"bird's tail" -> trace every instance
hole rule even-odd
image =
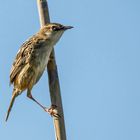
[[[19,91],[18,91],[15,89],[14,89],[12,94],[12,98],[10,102],[10,103],[6,116],[6,120],[4,121],[7,121],[10,113],[13,105],[16,97],[19,95]]]

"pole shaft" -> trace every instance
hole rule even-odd
[[[55,134],[56,140],[66,140],[66,135],[65,126],[63,110],[61,95],[60,88],[59,80],[58,75],[57,67],[55,59],[55,55],[54,50],[53,50],[50,56],[50,59],[47,66],[48,75],[49,83],[50,96],[52,105],[56,105],[57,107],[56,109],[58,113],[61,117],[57,118],[58,117],[53,117],[54,126],[55,130]],[[37,0],[38,9],[39,13],[40,23],[42,28],[45,24],[46,24],[50,22],[49,12],[48,8],[48,4],[46,0]]]

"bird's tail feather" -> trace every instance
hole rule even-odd
[[[12,98],[10,102],[10,103],[6,116],[6,121],[7,121],[10,113],[13,105],[16,97],[19,95],[19,91],[18,91],[15,89],[14,89],[12,94]]]

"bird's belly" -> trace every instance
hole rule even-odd
[[[36,75],[35,73],[36,77],[36,79],[35,77],[36,81],[35,83],[37,83],[40,78],[42,75],[47,65],[48,59],[47,61],[47,58],[45,62],[41,62],[35,69],[37,69],[35,71]]]
[[[51,50],[50,53],[48,50],[45,54],[44,52],[43,55],[39,57],[38,57],[37,61],[39,61],[37,63],[39,64],[35,66],[35,71],[36,75],[35,73],[36,77],[35,80],[36,78],[36,82],[35,82],[36,84],[42,75],[47,65],[49,58]]]

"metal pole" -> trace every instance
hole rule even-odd
[[[52,105],[56,105],[57,106],[56,110],[61,117],[53,117],[54,126],[55,130],[55,134],[56,140],[66,140],[66,135],[65,126],[63,110],[61,95],[59,81],[57,68],[55,59],[55,55],[54,50],[53,50],[50,56],[50,59],[47,66],[48,74],[49,83],[50,95]],[[46,0],[37,0],[38,9],[39,13],[41,27],[42,27],[46,24],[50,22],[49,12],[48,8],[48,4]]]

